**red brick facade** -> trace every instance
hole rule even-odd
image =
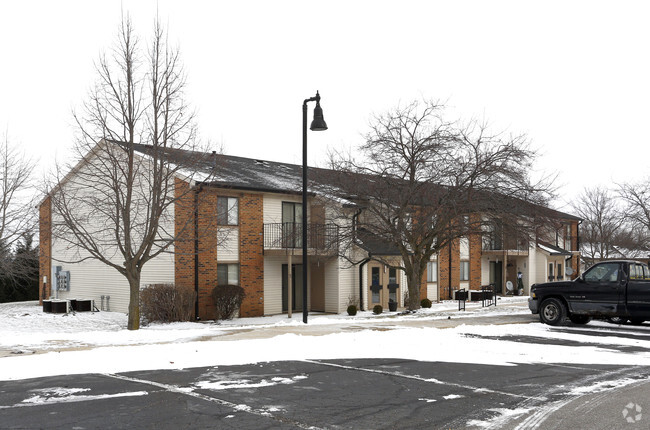
[[[481,288],[481,277],[482,271],[481,267],[482,245],[482,238],[480,234],[471,234],[469,237],[469,277],[469,281],[470,289],[477,290]]]
[[[52,219],[51,200],[49,196],[39,207],[39,301],[42,305],[42,300],[50,297],[51,293],[51,263],[52,229]],[[44,277],[47,277],[47,284],[44,283]]]
[[[263,200],[261,194],[243,194],[239,201],[240,219],[240,268],[241,284],[247,294],[241,307],[240,315],[244,317],[253,316],[260,316],[264,314],[264,287],[263,234]]]
[[[263,231],[262,194],[241,193],[207,187],[200,188],[188,193],[189,187],[187,183],[176,179],[176,197],[184,196],[175,204],[176,215],[175,224],[177,240],[175,245],[175,285],[197,288],[196,275],[198,273],[198,314],[200,319],[214,319],[216,316],[212,299],[212,291],[217,284],[218,241],[216,219],[217,198],[221,196],[236,197],[239,202],[239,226],[220,227],[233,230],[233,234],[238,230],[239,244],[240,284],[246,292],[246,297],[240,310],[240,317],[259,316],[264,314],[263,273]],[[195,250],[198,235],[198,254]],[[195,269],[198,260],[198,271]],[[198,216],[195,220],[195,211]]]
[[[449,246],[444,247],[440,252],[438,257],[439,283],[439,290],[440,300],[446,300],[452,297],[450,292],[452,291],[459,288],[460,282],[460,266],[459,239],[454,239],[451,244],[451,253]],[[450,268],[451,270],[451,291],[450,290]],[[451,268],[450,265],[450,253],[451,255]]]

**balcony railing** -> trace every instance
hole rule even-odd
[[[504,239],[491,237],[492,236],[484,236],[483,243],[483,251],[513,251],[517,253],[528,253],[529,249],[529,242],[527,239],[505,238]]]
[[[289,250],[302,248],[302,223],[274,223],[272,224],[264,224],[264,250]],[[339,233],[338,226],[334,224],[321,224],[307,223],[307,247],[311,252],[332,254],[338,250],[338,245]]]

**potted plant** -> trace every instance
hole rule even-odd
[[[389,311],[391,312],[395,312],[397,309],[397,302],[391,298],[390,300],[389,298]]]

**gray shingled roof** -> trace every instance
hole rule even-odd
[[[209,154],[172,149],[168,149],[167,154],[170,162],[204,173],[207,180],[203,183],[223,188],[293,194],[302,192],[302,166],[286,163],[240,157],[215,153]],[[309,167],[309,190],[313,191],[321,186],[325,189],[335,184],[339,174],[328,169]],[[582,220],[572,215],[544,207],[535,206],[541,211],[560,218],[576,220]],[[136,145],[135,150],[146,154],[151,151],[151,147],[144,145]],[[359,176],[359,181],[370,180],[363,176]]]

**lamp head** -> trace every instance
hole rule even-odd
[[[320,96],[317,91],[316,100],[316,105],[314,111],[313,120],[310,126],[310,130],[315,131],[323,131],[328,129],[327,125],[324,119],[322,109],[320,105]]]

